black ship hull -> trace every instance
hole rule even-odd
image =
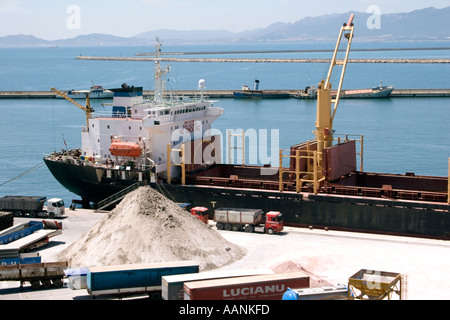
[[[284,214],[286,225],[300,227],[325,228],[335,230],[399,235],[443,239],[450,239],[450,205],[441,202],[437,203],[421,201],[404,201],[365,197],[339,195],[300,193],[286,191],[249,189],[224,186],[190,185],[150,183],[147,176],[143,175],[143,183],[147,183],[173,201],[183,203],[190,203],[196,206],[206,206],[212,213],[214,208],[225,207],[259,208],[265,211],[277,210]],[[65,188],[81,197],[84,203],[91,202],[97,203],[106,198],[137,182],[136,175],[129,175],[130,179],[120,179],[106,178],[106,169],[80,165],[67,162],[43,159],[53,175]]]

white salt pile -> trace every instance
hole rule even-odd
[[[196,260],[202,270],[209,270],[223,266],[243,258],[246,253],[244,249],[226,240],[216,231],[211,229],[205,224],[177,205],[150,187],[142,187],[127,195],[117,207],[101,220],[88,232],[58,255],[58,261],[69,261],[69,265],[73,267],[83,267],[128,264],[187,260]]]

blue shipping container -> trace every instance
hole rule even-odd
[[[161,280],[162,276],[180,274],[199,273],[199,265],[194,261],[177,261],[175,262],[164,262],[145,264],[122,265],[116,266],[92,267],[88,268],[87,277],[87,282],[88,292],[93,295],[105,293],[106,294],[114,292],[105,292],[123,289],[136,288],[143,288],[148,287],[154,290],[161,290]]]

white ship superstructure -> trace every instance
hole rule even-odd
[[[130,87],[124,83],[121,89],[115,89],[111,113],[93,113],[82,131],[82,144],[80,160],[87,165],[110,168],[134,170],[150,170],[164,178],[167,170],[168,152],[176,156],[176,152],[168,151],[168,147],[177,150],[183,145],[189,145],[193,140],[206,141],[211,141],[211,125],[217,118],[223,114],[223,109],[214,106],[205,97],[205,80],[199,80],[199,96],[191,98],[177,97],[166,98],[164,82],[164,75],[169,72],[169,68],[161,68],[159,60],[155,61],[155,93],[152,100],[144,100],[142,87]],[[214,144],[215,148],[214,157],[219,164],[221,158],[220,149],[220,138]],[[179,168],[173,168],[172,177],[177,177],[180,173]],[[158,40],[157,47],[157,57],[159,57],[161,45]],[[187,157],[192,158],[190,153],[200,150],[188,150]],[[108,175],[112,174],[108,169]]]

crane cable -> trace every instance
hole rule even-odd
[[[44,163],[42,163],[26,171],[11,179],[5,182],[0,184],[0,188],[1,187],[7,184],[30,173],[40,168],[46,164]]]

